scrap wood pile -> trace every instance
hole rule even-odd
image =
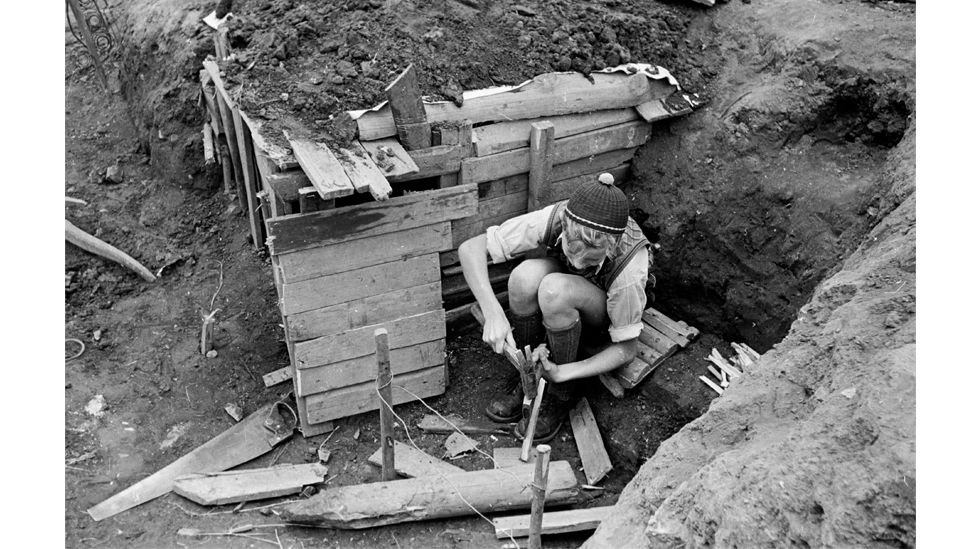
[[[699,376],[699,379],[719,395],[723,394],[725,389],[729,387],[733,380],[742,377],[747,369],[759,361],[761,355],[746,344],[731,342],[735,355],[727,359],[714,348],[706,359],[711,363],[707,368],[715,379],[712,379],[705,375]]]
[[[309,436],[331,430],[335,419],[377,409],[363,364],[375,350],[370,333],[385,326],[402,384],[418,397],[434,396],[446,390],[445,339],[471,318],[466,312],[474,299],[462,278],[457,250],[460,243],[509,218],[568,198],[577,185],[605,171],[624,182],[635,150],[649,139],[653,121],[687,114],[701,102],[683,91],[664,68],[633,63],[590,74],[548,72],[520,85],[463,92],[457,102],[425,102],[411,64],[386,89],[389,100],[371,109],[344,113],[345,135],[320,135],[298,126],[272,134],[257,117],[244,113],[237,100],[240,90],[227,87],[219,64],[232,57],[226,26],[216,25],[215,56],[204,61],[201,73],[202,101],[209,121],[204,127],[205,155],[223,166],[226,190],[237,192],[255,248],[268,247],[291,364],[273,378],[293,380],[302,432]],[[492,266],[491,281],[502,302],[511,266]],[[639,370],[621,378],[625,388],[642,378]],[[417,398],[399,390],[392,396],[396,404]],[[657,355],[644,357],[646,371]]]

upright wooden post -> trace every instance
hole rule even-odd
[[[554,126],[550,121],[532,123],[530,133],[530,166],[528,188],[527,207],[530,212],[539,209],[546,200],[552,172],[554,145]]]
[[[534,400],[526,430],[520,457],[521,461],[528,463],[530,456],[531,448],[541,406],[543,395],[546,384],[546,379],[540,379],[538,383],[536,396]]]
[[[541,443],[537,448],[538,457],[536,461],[533,485],[533,497],[531,506],[529,540],[529,549],[542,549],[541,537],[544,507],[547,489],[551,446]]]
[[[374,333],[376,345],[377,367],[377,389],[379,393],[380,427],[381,434],[380,439],[382,451],[382,480],[387,481],[396,479],[394,452],[392,400],[392,376],[390,362],[390,355],[387,329],[379,328]]]
[[[426,149],[431,147],[431,132],[430,125],[427,120],[426,111],[422,101],[413,64],[410,64],[392,83],[387,86],[386,90],[399,140],[406,150]]]

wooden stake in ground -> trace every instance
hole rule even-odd
[[[544,444],[537,445],[538,457],[535,464],[535,470],[533,486],[533,498],[531,508],[529,543],[529,549],[542,549],[541,537],[543,514],[546,497],[551,446]]]
[[[65,219],[65,232],[66,240],[84,250],[99,256],[109,259],[126,267],[140,275],[143,279],[149,282],[155,281],[156,277],[140,263],[127,254],[78,228]]]
[[[387,86],[386,91],[397,132],[400,141],[406,150],[426,149],[431,147],[431,135],[430,126],[427,120],[426,111],[422,101],[413,64],[410,64],[392,83]]]
[[[390,354],[387,328],[375,329],[374,336],[376,344],[377,368],[377,389],[379,393],[380,426],[381,434],[380,438],[382,453],[382,480],[392,480],[396,478],[393,431],[392,396],[392,377],[390,361]]]
[[[522,452],[520,458],[524,463],[529,461],[532,444],[534,436],[534,432],[536,428],[546,382],[545,378],[538,381],[536,396],[534,400],[522,447]]]

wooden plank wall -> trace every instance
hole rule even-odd
[[[388,329],[394,382],[423,398],[443,393],[446,384],[445,353],[446,323],[441,298],[439,253],[452,246],[451,220],[472,215],[477,209],[477,186],[469,185],[417,193],[377,202],[311,213],[284,215],[270,219],[267,224],[275,278],[291,359],[303,430],[342,417],[378,408],[375,392],[375,329],[382,327]],[[412,400],[412,395],[394,386],[393,396],[396,403]]]

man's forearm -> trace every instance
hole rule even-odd
[[[560,382],[596,376],[613,370],[632,361],[637,353],[637,339],[613,343],[595,355],[584,360],[557,366],[558,372],[553,381]]]

